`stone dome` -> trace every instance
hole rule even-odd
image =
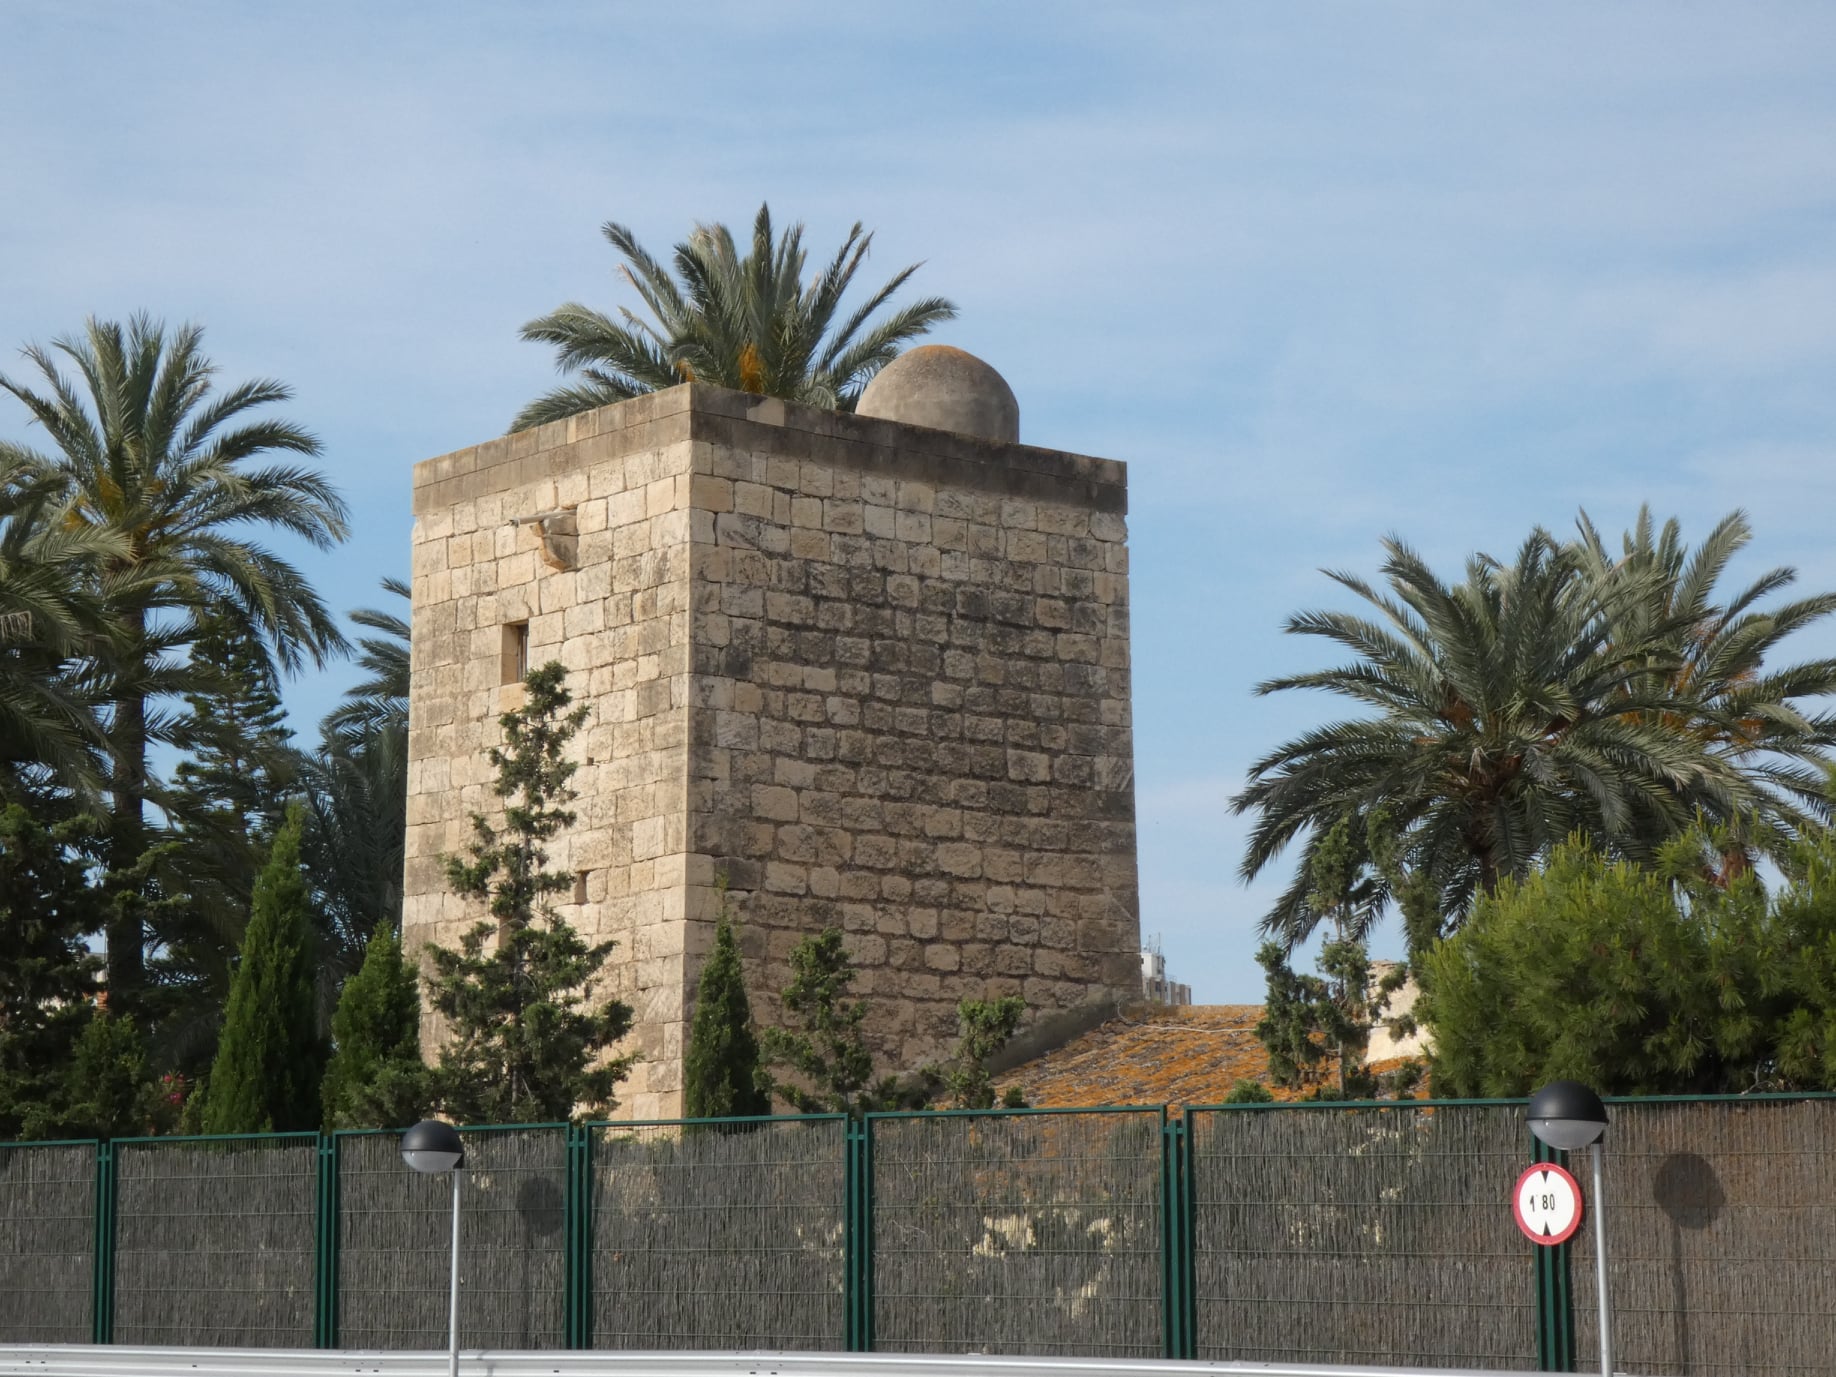
[[[869,381],[859,400],[855,414],[965,434],[1000,442],[1019,441],[1019,406],[1012,390],[996,370],[970,353],[950,346],[926,345],[906,350]]]

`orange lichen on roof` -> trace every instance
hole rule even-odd
[[[995,1077],[997,1097],[1017,1085],[1032,1108],[1077,1108],[1107,1105],[1199,1105],[1223,1103],[1240,1081],[1260,1082],[1278,1102],[1302,1099],[1306,1092],[1271,1085],[1267,1052],[1254,1032],[1264,1013],[1262,1006],[1170,1006],[1149,1004],[1126,1007],[1116,1017],[1060,1047]],[[1379,1075],[1400,1069],[1411,1059],[1394,1057],[1370,1063],[1367,1069]],[[1424,1098],[1427,1092],[1425,1076],[1406,1098]]]
[[[1086,1107],[1107,1104],[1208,1104],[1221,1102],[1242,1079],[1268,1083],[1268,1057],[1254,1030],[1263,1013],[1261,1006],[1182,1006],[1143,1005],[1127,1008],[1109,1021],[1062,1046],[997,1077],[998,1093],[1018,1085],[1030,1105],[1043,1108]],[[1273,1091],[1278,1099],[1294,1098],[1293,1092]]]

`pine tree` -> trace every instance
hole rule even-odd
[[[345,984],[332,1023],[333,1052],[321,1084],[325,1128],[388,1128],[410,1125],[426,1110],[429,1090],[420,1051],[418,978],[405,960],[396,934],[388,925],[379,925],[368,944],[362,966]]]
[[[190,754],[174,771],[174,787],[163,802],[191,828],[230,840],[257,857],[264,852],[283,821],[287,798],[294,790],[297,769],[271,654],[259,639],[225,612],[213,611],[200,618],[198,636],[190,647],[189,676],[196,686],[184,696],[189,711],[174,729],[174,742]],[[245,888],[251,884],[259,863],[250,863]]]
[[[863,1027],[868,1008],[863,1001],[849,999],[855,971],[840,929],[830,928],[804,938],[792,952],[793,979],[782,991],[783,1009],[800,1025],[795,1028],[767,1028],[762,1044],[768,1066],[788,1068],[799,1079],[795,1082],[772,1076],[772,1091],[799,1113],[845,1113],[856,1115],[886,1109],[919,1107],[927,1094],[921,1080],[906,1081],[895,1075],[876,1078]]]
[[[1712,823],[1694,835],[1674,839],[1650,869],[1611,859],[1579,835],[1554,851],[1542,867],[1479,902],[1469,923],[1429,955],[1421,1007],[1433,1035],[1432,1082],[1436,1096],[1520,1096],[1551,1079],[1578,1079],[1614,1095],[1739,1093],[1836,1089],[1836,832],[1811,833],[1795,840],[1783,855],[1782,882],[1771,895],[1753,870],[1726,878],[1716,872],[1728,852],[1721,829]]]
[[[207,1069],[243,935],[249,923],[253,892],[296,785],[298,769],[270,651],[229,609],[214,607],[198,615],[184,671],[186,713],[171,726],[171,739],[187,753],[173,771],[173,785],[159,796],[171,826],[147,831],[161,858],[139,884],[110,885],[125,900],[183,895],[183,903],[165,906],[158,918],[147,912],[139,925],[157,938],[146,958],[147,986],[136,1014],[160,1048],[183,1048],[183,1060],[193,1070]]]
[[[255,887],[250,920],[232,981],[217,1053],[206,1091],[201,1125],[205,1133],[238,1133],[305,1130],[319,1126],[323,1044],[316,1027],[312,936],[307,885],[299,860],[303,813],[297,805],[289,810]]]
[[[1400,967],[1373,989],[1367,948],[1363,938],[1383,900],[1383,888],[1370,872],[1370,829],[1354,828],[1355,818],[1346,815],[1327,830],[1313,849],[1310,868],[1311,890],[1307,903],[1315,922],[1326,919],[1332,927],[1318,958],[1319,977],[1296,972],[1289,966],[1289,952],[1281,943],[1265,943],[1256,956],[1267,976],[1267,998],[1257,1034],[1269,1052],[1271,1080],[1279,1087],[1307,1090],[1316,1098],[1369,1098],[1378,1094],[1380,1080],[1366,1069],[1365,1058],[1371,1032],[1389,996],[1407,975]]]
[[[989,1109],[996,1105],[993,1074],[988,1063],[1010,1041],[1026,1011],[1025,1000],[1015,995],[991,1000],[964,999],[958,1005],[959,1038],[949,1060],[940,1067],[928,1069],[928,1073],[949,1097],[949,1107],[961,1109]],[[1002,1103],[1009,1108],[1024,1107],[1024,1101],[1017,1091],[1011,1091]]]
[[[85,872],[100,844],[100,828],[86,816],[47,829],[22,806],[16,804],[0,810],[0,1139],[54,1137],[71,1130],[71,1065],[79,1041],[92,1018],[101,962],[88,948],[85,937],[102,926],[103,910]]]
[[[770,1095],[763,1082],[759,1052],[724,880],[719,885],[720,902],[713,948],[700,974],[696,1006],[684,1062],[685,1115],[690,1118],[724,1118],[770,1114]]]
[[[100,1010],[85,1026],[75,1048],[71,1069],[64,1132],[72,1136],[101,1137],[136,1136],[150,1127],[148,1108],[150,1089],[144,1038],[130,1015]]]
[[[563,753],[586,718],[586,708],[571,710],[563,665],[551,661],[528,674],[524,707],[500,718],[506,746],[488,752],[498,776],[493,791],[505,801],[502,832],[476,814],[469,860],[447,856],[448,884],[463,897],[488,900],[491,917],[464,934],[458,951],[431,945],[430,1004],[447,1019],[448,1034],[434,1079],[436,1098],[448,1116],[463,1122],[511,1123],[568,1119],[578,1111],[601,1114],[615,1106],[615,1087],[628,1073],[630,1058],[601,1058],[631,1028],[631,1009],[619,1000],[589,1007],[593,983],[615,944],[588,945],[555,911],[549,897],[571,888],[572,875],[548,868],[547,843],[574,822],[569,781],[576,767]]]

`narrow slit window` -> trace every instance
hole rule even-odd
[[[587,892],[589,871],[581,870],[575,872],[573,882],[573,903],[578,904],[583,904],[587,902]]]
[[[501,682],[506,685],[522,683],[529,671],[529,625],[526,621],[505,624],[503,628],[501,659]]]

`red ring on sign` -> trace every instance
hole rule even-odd
[[[1554,1163],[1539,1163],[1523,1170],[1512,1189],[1512,1216],[1521,1232],[1534,1243],[1545,1246],[1552,1246],[1567,1242],[1579,1229],[1585,1214],[1585,1201],[1576,1178],[1563,1167]],[[1565,1180],[1576,1202],[1575,1216],[1560,1234],[1537,1233],[1520,1214],[1519,1204],[1524,1186],[1531,1176],[1553,1175]]]

